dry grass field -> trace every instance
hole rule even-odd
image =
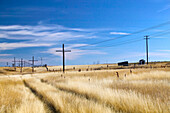
[[[143,68],[131,69],[112,69],[90,70],[86,71],[84,70],[80,72],[76,71],[69,71],[64,74],[60,72],[50,72],[30,74],[19,75],[12,75],[4,76],[5,74],[0,76],[0,113],[170,113],[170,68],[166,67],[167,68]],[[85,70],[87,67],[82,66]],[[38,68],[35,69],[38,71]],[[42,68],[39,69],[42,70]]]

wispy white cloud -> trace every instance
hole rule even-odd
[[[88,39],[97,38],[94,34],[87,30],[80,28],[70,28],[59,25],[47,25],[49,24],[42,25],[40,24],[36,26],[20,25],[2,26],[0,26],[0,34],[1,32],[0,38],[13,39],[31,39],[35,41],[60,41],[73,40],[77,40],[79,38],[84,39]]]
[[[162,57],[166,57],[170,58],[170,53],[167,53],[167,51],[165,52],[164,50],[164,53],[156,52],[152,52],[148,54],[151,56]]]
[[[5,32],[6,34],[11,35],[17,35],[24,36],[22,35],[31,36],[46,36],[50,35],[50,32],[37,32],[25,30],[21,30],[17,31],[9,31]]]
[[[150,38],[160,39],[164,39],[168,37],[164,37],[160,36],[162,37],[158,36],[160,37],[152,37]]]
[[[108,54],[106,52],[102,52],[98,50],[88,50],[74,49],[76,47],[80,47],[88,45],[89,44],[72,44],[74,45],[67,46],[66,49],[70,49],[72,51],[67,53],[66,54],[68,60],[73,60],[78,58],[83,55],[98,55],[101,54],[99,55],[104,54]],[[57,50],[61,50],[61,48],[52,48],[47,51],[41,52],[44,53],[48,53],[58,56],[62,57],[62,53],[58,52],[55,51]]]
[[[13,60],[14,59],[6,58],[0,58],[0,62],[12,62]]]
[[[28,26],[15,25],[11,25],[5,26],[1,25],[0,28],[2,30],[12,30],[25,29],[30,29],[30,27]]]
[[[37,25],[32,26],[30,25],[12,25],[4,26],[0,25],[0,38],[13,39],[22,40],[24,41],[13,43],[0,43],[0,50],[6,50],[19,48],[30,47],[37,47],[46,46],[50,47],[51,45],[51,49],[47,52],[57,55],[59,55],[59,53],[55,53],[57,52],[53,51],[53,47],[54,43],[60,44],[60,42],[64,43],[67,42],[73,43],[73,41],[78,41],[82,42],[84,41],[87,43],[88,40],[92,40],[95,38],[100,38],[100,36],[98,34],[99,31],[103,30],[103,32],[107,32],[104,30],[109,30],[107,29],[90,29],[78,28],[74,28],[66,27],[61,25],[57,25],[51,24],[53,25],[47,24],[42,23],[44,22],[39,22],[39,24]],[[88,44],[78,44],[76,45],[70,45],[66,48],[71,49],[72,49],[72,52],[67,54],[70,56],[70,59],[73,59],[79,56],[86,54],[105,54],[105,53],[98,51],[87,50],[83,50],[75,49],[77,47],[85,46]],[[128,33],[119,32],[115,32],[115,33],[123,35],[127,35]]]
[[[170,52],[170,50],[158,50],[156,51],[166,52]]]
[[[89,44],[75,44],[69,45],[69,40],[71,44],[72,43],[74,43],[70,41],[78,41],[86,40],[87,42],[88,38],[90,40],[95,38],[99,38],[97,34],[96,36],[97,31],[103,30],[107,30],[105,29],[93,29],[75,28],[71,28],[60,25],[56,25],[44,24],[43,22],[39,22],[39,24],[37,25],[32,26],[30,25],[11,25],[3,26],[5,25],[0,25],[0,38],[13,39],[17,40],[21,40],[21,41],[13,43],[3,42],[5,43],[0,43],[0,50],[4,50],[3,51],[7,50],[11,50],[19,48],[39,47],[45,47],[52,48],[48,50],[43,53],[49,53],[59,56],[63,55],[60,53],[56,53],[55,50],[61,48],[53,48],[54,43],[60,44],[61,41],[63,43],[68,42],[68,47],[67,45],[66,49],[71,49],[72,51],[71,53],[67,53],[67,57],[71,60],[79,57],[83,55],[92,54],[107,54],[98,50],[81,50],[76,48],[79,47],[86,46]],[[4,56],[6,55],[2,55],[0,56]]]
[[[5,34],[0,34],[0,38],[4,38],[9,37]]]
[[[166,6],[156,12],[161,13],[162,12],[170,9],[170,5],[166,5]]]
[[[67,49],[78,47],[88,46],[90,44],[72,44],[74,45],[70,44],[68,48],[67,46]]]
[[[21,30],[17,31],[10,31],[6,32],[7,34],[14,35],[35,35],[36,37],[36,34],[34,32],[25,30]]]
[[[111,35],[130,35],[130,33],[120,32],[110,32]]]
[[[12,54],[0,54],[1,58],[3,56],[12,56]]]
[[[51,46],[54,44],[42,43],[37,43],[39,44],[35,43],[25,43],[21,42],[23,43],[19,42],[21,43],[0,43],[0,50],[9,50],[18,48],[31,47],[38,47],[47,46]]]
[[[65,26],[54,24],[56,25],[52,24],[46,24],[42,25],[40,22],[39,25],[29,26],[31,25],[11,25],[3,26],[5,25],[0,25],[0,30],[29,30],[36,31],[51,30],[65,30],[80,31],[88,31],[86,29],[78,28],[73,28],[63,27]]]

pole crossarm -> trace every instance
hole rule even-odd
[[[19,68],[20,66],[21,61],[20,60],[18,61],[14,60],[16,61],[11,61],[14,62],[15,67],[14,65],[15,69],[16,71],[16,63],[19,63]]]
[[[33,55],[32,60],[28,60],[31,61],[32,61],[32,72],[34,72],[34,62],[39,60],[35,60]]]
[[[30,60],[28,61],[32,61],[34,60]],[[37,61],[39,60],[35,60],[33,61]]]
[[[14,62],[14,67],[16,72],[16,62],[19,62],[20,65],[19,66],[21,67],[20,71],[22,74],[23,62],[24,62],[22,57],[21,60],[16,61],[15,57],[14,56],[14,61],[11,62]]]
[[[71,50],[64,50],[64,45],[63,43],[62,50],[56,50],[56,52],[62,52],[63,54],[63,74],[65,71],[65,52],[71,52]]]
[[[20,61],[11,61],[14,62],[22,62]]]
[[[63,52],[63,50],[56,50],[56,52]],[[71,52],[71,50],[64,50],[64,52]]]

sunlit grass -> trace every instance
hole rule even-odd
[[[46,103],[50,103],[58,111],[62,113],[110,113],[114,112],[143,113],[170,113],[170,72],[166,71],[156,71],[152,70],[138,69],[132,70],[132,74],[128,68],[124,70],[114,70],[83,72],[75,72],[62,74],[60,73],[53,73],[35,74],[31,76],[24,76],[20,78],[16,76],[17,77],[11,78],[4,78],[0,80],[0,112],[5,113],[40,113],[51,112],[51,107]],[[29,86],[25,86],[22,79],[24,79]],[[119,77],[115,76],[117,71],[119,72]],[[37,92],[30,92],[32,88]],[[39,92],[39,95],[35,94]]]
[[[38,113],[45,113],[44,107],[42,103],[30,92],[30,90],[25,87],[24,86],[23,81],[18,78],[19,79],[14,78],[10,79],[4,78],[0,80],[0,113]]]
[[[89,98],[93,98],[98,100],[98,102],[105,103],[111,105],[116,111],[129,112],[142,112],[140,113],[147,112],[159,113],[161,112],[168,113],[169,111],[169,106],[170,102],[169,98],[170,86],[169,82],[170,82],[169,76],[170,74],[169,72],[158,71],[156,72],[152,72],[139,74],[135,74],[127,75],[126,77],[122,76],[121,78],[117,78],[116,76],[108,76],[102,79],[97,77],[92,76],[92,77],[88,76],[88,77],[84,76],[78,77],[77,76],[73,77],[68,76],[65,78],[57,76],[55,77],[44,78],[45,82],[51,83],[54,87],[61,89],[67,90],[81,95],[85,95],[89,97]]]

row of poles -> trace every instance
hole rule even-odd
[[[63,74],[65,71],[65,52],[71,52],[71,50],[65,50],[64,47],[64,43],[62,46],[62,50],[56,50],[56,52],[62,52],[63,54]],[[148,42],[149,36],[147,35],[143,37],[146,37],[143,39],[146,39],[146,54],[147,66],[149,61],[148,58],[149,60],[149,54],[148,54],[149,52],[148,48],[149,50]]]
[[[30,65],[32,65],[32,72],[34,72],[34,63],[39,60],[35,60],[33,55],[32,60],[28,60],[32,62],[32,64],[29,63],[30,62],[23,61],[23,58],[20,59],[22,60],[17,61],[15,57],[14,56],[14,61],[11,62],[14,62],[13,66],[16,72],[16,63],[19,62],[20,66],[19,65],[21,74],[22,72],[23,64],[25,68],[25,64],[27,63]],[[62,46],[62,50],[56,50],[56,52],[62,52],[63,54],[63,73],[65,73],[65,52],[71,52],[71,50],[65,50],[64,43]],[[41,67],[42,65],[42,57],[41,59]]]
[[[56,50],[56,52],[62,52],[63,54],[63,74],[65,71],[65,52],[71,52],[71,50],[65,50],[64,43],[62,46],[62,50]],[[148,39],[149,36],[147,35],[145,36],[146,42],[146,53],[147,65],[148,63],[148,55],[149,57],[148,50],[148,41],[149,37]],[[21,71],[19,72],[22,72],[23,65],[23,61],[22,57],[20,61],[16,61],[14,56],[14,60],[13,63],[14,61],[14,66],[13,66],[15,69],[16,71],[16,62],[19,62],[21,66],[19,67],[21,67]],[[28,60],[33,62],[32,63],[31,66],[32,64],[32,72],[34,72],[34,65],[35,61],[39,61],[37,60],[35,60],[34,57],[33,55],[32,60]],[[29,63],[25,61],[24,60],[24,65],[25,67],[25,63]],[[42,64],[42,57],[41,59],[41,66]]]
[[[32,60],[28,60],[32,62],[32,64],[23,60],[23,58],[20,58],[22,59],[17,61],[15,57],[14,56],[14,61],[11,62],[15,62],[13,64],[13,66],[16,72],[16,66],[17,68],[16,63],[19,62],[20,71],[22,74],[23,69],[22,71],[23,66],[24,68],[26,64],[32,65],[32,72],[34,72],[34,65],[36,61],[37,61],[39,60],[35,60],[33,55]],[[42,57],[41,59],[41,66],[42,64]]]

